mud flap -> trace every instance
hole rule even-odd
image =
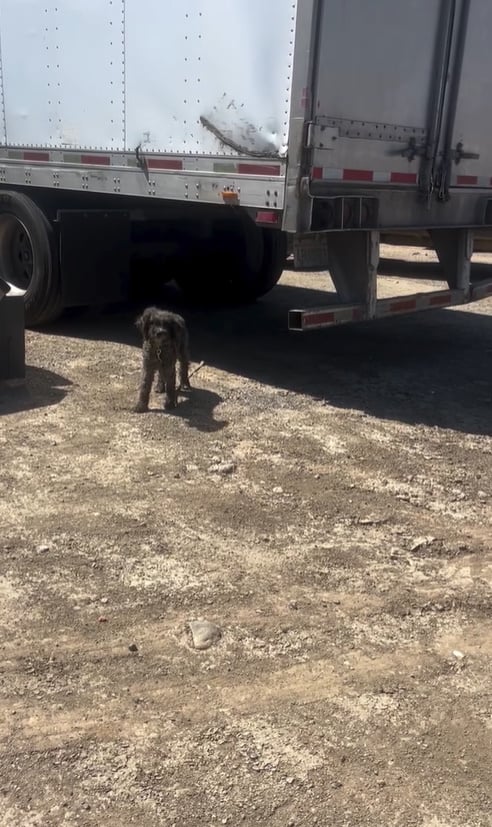
[[[328,233],[310,233],[308,234],[298,234],[294,236],[293,243],[294,269],[303,271],[316,270],[314,271],[328,270],[329,260]]]
[[[96,305],[126,300],[129,292],[131,235],[130,237],[130,214],[125,211],[113,211],[93,210],[87,211],[70,210],[58,212],[61,281],[63,302],[65,307]]]
[[[8,294],[2,299],[2,287],[0,278],[0,382],[6,382],[23,380],[25,376],[25,335],[24,312],[23,296]]]

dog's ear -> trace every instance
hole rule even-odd
[[[142,335],[143,339],[147,339],[151,320],[151,314],[147,308],[141,315],[137,318],[135,323],[137,328]]]

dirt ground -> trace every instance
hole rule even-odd
[[[132,414],[141,362],[133,308],[62,321],[46,331],[28,332],[26,387],[0,390],[0,824],[4,827],[72,825],[198,827],[268,825],[272,827],[491,827],[492,819],[492,299],[469,307],[308,334],[287,333],[286,309],[324,303],[325,275],[286,272],[279,287],[255,306],[239,310],[184,310],[190,327],[193,360],[207,363],[175,414],[163,414],[154,395],[150,414]],[[193,649],[187,624],[200,618],[219,625],[223,637],[206,651]],[[394,251],[383,267],[382,291],[407,292],[407,267]],[[414,259],[424,289],[430,289],[428,253]],[[164,301],[179,307],[171,288]]]

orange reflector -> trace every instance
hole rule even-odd
[[[231,204],[239,204],[239,197],[237,192],[229,190],[222,190],[221,194],[224,202]]]

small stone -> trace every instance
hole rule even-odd
[[[109,603],[109,599],[106,597],[104,597],[100,599],[101,604],[106,605]]]
[[[289,608],[293,610],[298,610],[299,608],[298,602],[293,600],[289,602]]]
[[[487,494],[485,491],[481,490],[479,490],[478,493],[478,498],[482,500],[486,500],[487,498]]]
[[[420,537],[415,540],[412,544],[410,548],[410,552],[415,552],[428,545],[429,543],[428,538],[424,537]]]
[[[458,660],[463,660],[465,656],[460,650],[453,650],[452,655]]]
[[[222,635],[222,632],[219,626],[208,621],[190,621],[189,627],[192,637],[194,649],[203,650],[210,648],[214,644],[218,642]]]
[[[210,466],[209,472],[224,475],[228,475],[233,474],[236,469],[236,464],[233,462],[227,462],[223,462],[215,463]]]
[[[101,615],[100,617],[99,615],[98,622],[101,623],[106,623],[108,619],[107,618],[107,617]]]
[[[376,526],[384,524],[387,521],[383,518],[371,517],[367,517],[359,520],[359,524],[365,526]]]
[[[294,782],[294,777],[287,777],[286,779],[286,783],[290,785]]]
[[[49,552],[50,548],[49,546],[45,544],[42,544],[36,547],[38,548],[36,549],[37,553],[45,553]]]
[[[138,647],[135,643],[131,643],[128,648],[130,652],[134,653],[138,652]]]
[[[283,488],[280,486],[276,486],[272,489],[274,494],[282,494],[283,492]]]

